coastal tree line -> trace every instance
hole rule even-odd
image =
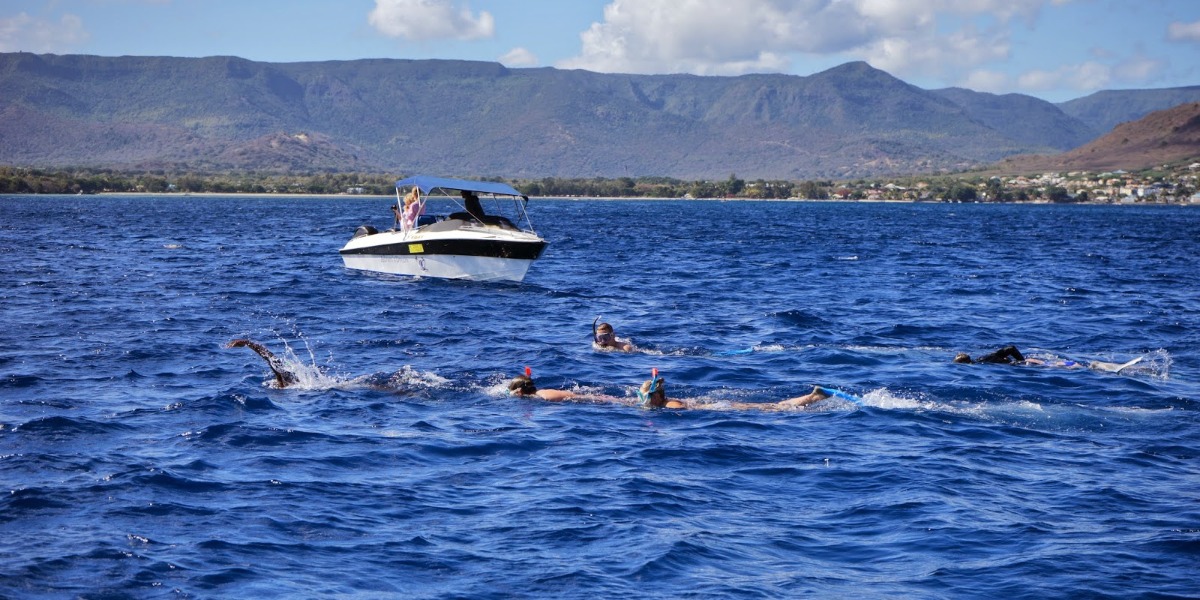
[[[1087,193],[1072,195],[1064,187],[1052,186],[1040,189],[1008,189],[999,177],[956,175],[894,178],[887,184],[863,179],[839,182],[828,180],[746,180],[732,174],[725,179],[692,181],[663,177],[502,179],[485,177],[481,179],[508,183],[530,196],[555,197],[689,198],[785,199],[789,198],[862,200],[872,197],[894,200],[918,200],[1006,202],[1040,200],[1056,202],[1087,202]],[[163,172],[126,172],[108,169],[47,169],[0,167],[0,194],[191,193],[238,194],[242,193],[336,195],[344,194],[393,195],[396,176],[374,173],[322,173],[308,174]]]
[[[0,167],[0,193],[15,194],[170,193],[237,193],[334,195],[339,194],[392,195],[397,176],[365,173],[323,173],[302,175],[257,173],[201,173],[127,172],[105,169],[87,169],[59,170]],[[500,179],[486,177],[481,179],[507,182],[530,196],[573,197],[604,197],[719,198],[732,197],[778,199],[793,197],[797,192],[813,199],[827,198],[833,182],[803,182],[754,180],[749,182],[732,175],[723,181],[691,181],[662,177]]]

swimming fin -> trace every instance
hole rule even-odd
[[[833,397],[837,397],[854,403],[861,406],[865,405],[864,400],[861,398],[837,389],[818,386],[819,389]]]
[[[1123,370],[1136,364],[1142,361],[1145,358],[1140,356],[1122,364],[1100,361],[1091,361],[1088,366],[1095,370],[1113,373],[1119,373]]]

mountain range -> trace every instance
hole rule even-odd
[[[359,171],[524,178],[654,176],[700,179],[739,177],[777,179],[844,178],[966,169],[1022,154],[1053,154],[1077,148],[1109,132],[1116,123],[1140,118],[1153,111],[1200,100],[1200,87],[1102,92],[1058,105],[1021,94],[996,95],[961,89],[923,90],[859,61],[808,76],[768,74],[733,77],[607,74],[550,68],[511,69],[489,62],[384,59],[267,64],[238,58],[112,57],[0,53],[0,165],[43,167],[96,167],[113,169],[284,172]]]

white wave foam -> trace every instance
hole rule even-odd
[[[291,389],[310,391],[368,389],[385,389],[396,390],[420,388],[425,389],[434,389],[448,386],[450,381],[433,372],[416,370],[407,364],[386,378],[384,383],[379,383],[380,375],[365,375],[351,376],[331,373],[317,363],[311,344],[305,338],[300,338],[304,346],[303,353],[307,355],[307,359],[301,357],[286,340],[282,340],[283,351],[277,355],[284,367],[295,376],[295,382],[288,386]],[[263,384],[275,388],[276,381],[272,377]]]
[[[402,369],[393,374],[388,381],[389,387],[402,388],[412,388],[435,389],[447,387],[452,383],[449,380],[433,372],[427,371],[421,371],[414,369],[409,365],[405,365]]]

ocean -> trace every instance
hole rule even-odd
[[[0,196],[0,596],[7,598],[844,598],[1197,598],[1200,588],[1200,207],[531,199],[528,210],[550,245],[522,284],[413,279],[345,270],[337,251],[359,224],[390,225],[388,197]],[[658,368],[672,397],[687,398],[712,410],[649,410],[606,402],[550,402],[508,397],[504,383],[528,366],[540,386],[633,399],[636,387]],[[1140,361],[1119,373],[1045,366],[953,364],[954,353],[982,354],[1008,344],[1044,361]],[[817,384],[861,397],[862,405],[838,397],[792,411],[736,410],[729,403],[764,403],[808,393]],[[280,390],[258,355],[224,345],[235,337],[257,340],[287,361],[300,383]],[[630,354],[592,348],[592,324],[599,316],[636,347]]]

